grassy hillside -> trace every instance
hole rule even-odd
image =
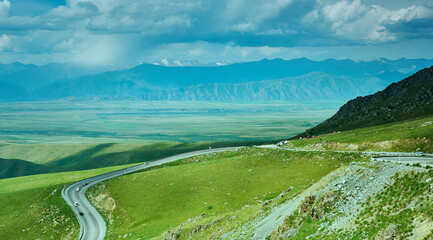
[[[351,154],[315,152],[296,152],[274,149],[242,148],[237,151],[217,153],[194,157],[176,162],[151,170],[120,177],[101,184],[91,189],[90,197],[103,213],[108,222],[108,238],[126,237],[127,239],[148,238],[156,237],[161,238],[168,235],[179,234],[183,240],[192,235],[199,239],[210,239],[212,235],[227,232],[260,213],[267,208],[266,204],[272,199],[282,202],[300,192],[330,172],[354,160],[365,160],[360,154]],[[293,190],[280,194],[292,186]]]
[[[26,161],[14,159],[1,159],[0,157],[0,178],[7,178],[20,176],[37,174],[50,172],[50,168],[40,164],[28,162]]]
[[[68,184],[89,177],[116,170],[128,166],[118,166],[116,167],[104,168],[85,171],[45,174],[5,179],[0,179],[0,239],[76,239],[79,233],[79,224],[70,208],[61,197],[61,190]]]
[[[433,220],[432,187],[433,171],[418,166],[407,166],[396,163],[389,164],[379,163],[367,163],[350,166],[328,185],[304,199],[294,212],[288,214],[284,219],[283,224],[276,229],[267,238],[271,240],[288,239],[300,240],[307,239],[324,239],[328,240],[341,239],[375,239],[428,240],[433,239]],[[368,183],[362,180],[374,174],[384,176],[381,183],[371,179]]]
[[[221,147],[249,145],[254,144],[260,144],[264,142],[239,142],[237,143],[231,142],[225,143],[152,143],[130,144],[114,144],[110,143],[104,144],[38,144],[33,145],[11,144],[5,144],[0,147],[0,157],[4,156],[8,157],[17,156],[24,159],[0,159],[0,178],[12,177],[43,173],[52,172],[70,171],[91,169],[112,166],[128,164],[154,160],[182,153],[198,150]]]
[[[432,67],[424,69],[405,79],[392,84],[382,91],[376,93],[365,97],[359,97],[346,103],[336,114],[322,123],[306,131],[297,137],[317,136],[321,134],[347,130],[395,122],[428,116],[433,113],[433,65]]]
[[[378,151],[394,151],[409,152],[420,151],[433,153],[433,117],[426,117],[415,120],[411,120],[395,123],[391,123],[370,127],[357,129],[319,136],[314,138],[298,140],[292,140],[284,147],[303,149],[350,150],[369,151],[367,150]]]

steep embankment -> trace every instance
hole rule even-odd
[[[321,181],[327,181],[327,184],[314,185],[305,192],[286,202],[279,205],[272,202],[270,211],[225,236],[229,239],[372,239],[378,240],[393,239],[433,239],[433,217],[432,213],[433,205],[429,200],[432,196],[433,186],[432,182],[433,172],[421,167],[412,166],[395,163],[369,162],[371,163],[353,163],[343,171],[336,172]]]
[[[389,123],[370,127],[355,129],[346,131],[323,135],[313,138],[295,139],[288,142],[284,147],[291,148],[309,150],[338,150],[361,151],[376,151],[399,152],[412,152],[419,151],[433,153],[433,116],[419,119],[393,123]]]
[[[433,65],[432,67],[424,69],[405,79],[390,85],[384,90],[365,97],[359,97],[346,103],[335,115],[317,126],[306,131],[297,137],[305,137],[329,133],[336,131],[341,131],[371,126],[427,116],[433,114]]]

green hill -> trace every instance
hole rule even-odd
[[[136,163],[155,160],[187,152],[212,148],[236,146],[242,146],[264,144],[267,142],[232,142],[210,143],[205,142],[201,143],[175,143],[153,143],[115,144],[111,143],[101,144],[32,144],[27,145],[19,144],[6,144],[0,147],[0,179],[4,178],[21,176],[53,172],[58,172],[82,170]],[[2,159],[7,157],[15,159]]]
[[[412,119],[428,116],[433,114],[433,65],[432,67],[424,69],[405,79],[390,85],[384,90],[365,97],[359,97],[350,101],[343,105],[335,115],[317,126],[307,130],[302,134],[294,138],[315,136],[323,134],[359,128],[366,127]]]
[[[0,179],[0,239],[76,239],[79,234],[79,225],[74,214],[61,196],[61,192],[64,187],[70,183],[83,179],[130,166],[120,166],[73,172],[54,173],[4,179]]]
[[[322,135],[313,138],[295,139],[289,141],[284,147],[297,149],[320,150],[339,150],[362,151],[386,151],[409,152],[419,151],[433,153],[433,117],[425,117],[414,120],[408,120],[395,123],[390,123],[369,127]]]
[[[168,237],[171,228],[179,229],[182,239],[214,239],[248,221],[269,208],[267,204],[271,198],[281,203],[301,192],[326,175],[343,165],[347,165],[352,161],[364,161],[368,159],[360,154],[317,152],[296,152],[277,149],[243,148],[234,151],[203,155],[177,161],[157,168],[112,179],[102,183],[90,189],[90,198],[103,214],[108,222],[107,239],[114,239],[121,235],[129,239],[178,239]]]
[[[51,168],[43,165],[26,161],[17,159],[4,159],[0,158],[0,178],[7,178],[20,176],[37,174],[42,173],[46,173],[51,171]]]

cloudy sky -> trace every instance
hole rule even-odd
[[[148,0],[0,0],[0,62],[21,61],[25,63],[43,64],[51,62],[78,62],[86,64],[135,65],[141,62],[167,62],[181,64],[228,63],[278,57],[286,59],[305,57],[316,60],[330,58],[364,60],[381,57],[396,59],[403,57],[410,58],[433,58],[433,0],[246,0],[186,0],[182,1]]]

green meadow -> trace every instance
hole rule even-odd
[[[272,141],[303,132],[307,128],[314,126],[335,113],[342,102],[320,103],[302,103],[280,102],[252,103],[222,103],[200,102],[156,102],[134,101],[99,102],[36,102],[0,103],[0,143],[38,144],[43,143],[130,143],[180,142],[229,142],[252,141]]]
[[[57,102],[34,102],[0,103],[0,178],[14,177],[42,173],[82,170],[149,161],[186,152],[209,148],[270,143],[299,133],[317,124],[333,114],[341,103],[298,103],[282,102],[246,103],[177,102],[116,101],[112,102],[85,101],[79,102],[55,101]]]
[[[46,174],[5,179],[0,179],[0,239],[77,239],[79,232],[79,225],[74,214],[61,196],[61,192],[64,187],[70,183],[86,178],[123,168],[128,166],[113,167],[82,171]]]
[[[236,151],[203,155],[181,160],[150,170],[119,177],[100,184],[91,189],[90,196],[102,212],[107,220],[108,224],[108,238],[113,239],[119,236],[125,236],[129,239],[147,239],[155,237],[162,238],[165,232],[172,228],[181,230],[183,239],[187,239],[192,229],[198,225],[208,225],[208,229],[195,237],[199,239],[210,239],[216,229],[222,234],[245,222],[260,213],[264,209],[263,202],[269,200],[276,200],[280,193],[292,186],[293,190],[287,195],[280,202],[299,193],[332,171],[355,160],[361,161],[366,159],[361,154],[352,154],[317,152],[295,152],[276,149],[242,148]]]

